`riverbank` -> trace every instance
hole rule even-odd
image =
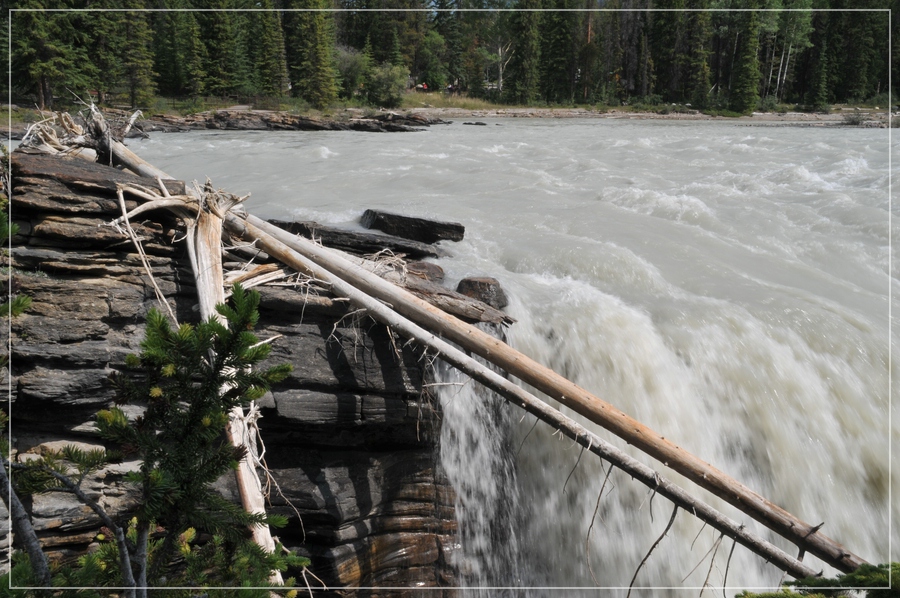
[[[240,105],[183,116],[155,114],[137,121],[133,133],[138,136],[149,133],[215,129],[226,130],[303,130],[307,131],[348,130],[368,132],[413,132],[433,125],[450,124],[455,120],[507,118],[657,120],[699,121],[731,121],[748,125],[888,127],[888,111],[868,108],[838,107],[827,113],[787,112],[755,112],[751,115],[738,117],[715,116],[681,107],[656,112],[632,110],[627,107],[612,109],[575,108],[502,107],[482,108],[436,107],[426,104],[420,107],[403,108],[395,111],[352,108],[300,115],[285,111],[255,110],[250,106]],[[15,116],[17,110],[13,108],[8,124],[0,126],[0,133],[10,139],[22,139],[29,125],[28,117],[19,121]],[[129,114],[120,110],[103,110],[111,117],[128,118]]]
[[[770,124],[775,123],[817,125],[846,125],[880,127],[887,126],[888,114],[883,110],[847,108],[838,108],[828,113],[786,112],[755,112],[751,115],[738,117],[714,116],[695,110],[666,111],[656,112],[630,110],[626,108],[608,110],[583,108],[504,108],[471,110],[455,108],[440,108],[424,106],[420,108],[412,108],[408,112],[431,118],[447,119],[456,118],[553,118],[557,119],[580,118],[628,119],[635,120],[703,120],[731,121],[750,124]]]

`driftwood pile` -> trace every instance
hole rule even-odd
[[[64,137],[36,134],[32,146],[57,151],[88,147],[101,159],[158,180],[154,190],[125,183],[117,186],[123,216],[112,224],[129,229],[129,220],[150,209],[170,209],[188,225],[187,237],[203,318],[214,313],[213,306],[224,299],[227,284],[240,280],[245,287],[276,281],[320,287],[349,302],[403,337],[414,341],[524,409],[675,503],[674,517],[680,507],[797,578],[815,575],[819,572],[750,532],[743,524],[731,520],[643,464],[632,459],[543,400],[471,358],[470,351],[611,432],[732,505],[800,548],[841,571],[851,571],[866,562],[820,532],[818,527],[802,521],[619,410],[467,322],[512,323],[498,308],[440,287],[393,258],[372,260],[349,255],[293,233],[323,238],[335,232],[311,224],[295,224],[282,228],[243,211],[241,198],[214,188],[210,183],[187,190],[130,152],[109,130],[99,112],[93,109],[83,129],[63,119]],[[247,462],[243,470],[248,479],[240,486],[245,509],[262,509],[262,497],[257,494],[252,463]],[[363,222],[387,230],[392,226],[383,214],[369,213]],[[233,435],[236,443],[244,442],[240,414],[235,414]],[[261,530],[257,540],[263,546],[272,547],[267,530]],[[344,241],[345,248],[365,240]],[[440,234],[457,234],[452,227]]]

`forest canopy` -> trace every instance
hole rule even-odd
[[[98,101],[150,108],[156,97],[246,99],[296,97],[319,109],[343,100],[382,106],[397,105],[398,93],[414,88],[466,94],[504,103],[540,105],[673,103],[743,112],[788,103],[818,110],[834,103],[887,103],[890,69],[898,81],[896,61],[889,56],[889,37],[898,34],[887,8],[900,15],[900,0],[615,0],[209,0],[200,3],[187,0],[3,0],[12,20],[0,47],[10,61],[12,101],[47,108],[89,93]]]

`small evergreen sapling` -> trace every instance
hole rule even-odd
[[[71,492],[98,515],[105,525],[99,549],[79,559],[79,567],[55,570],[52,585],[72,587],[124,587],[126,597],[146,597],[148,586],[266,587],[271,571],[308,567],[308,559],[284,553],[280,544],[271,555],[248,539],[248,526],[263,524],[278,526],[286,524],[284,517],[247,513],[214,491],[211,484],[237,465],[244,452],[231,446],[225,434],[229,410],[261,397],[273,382],[283,379],[290,370],[289,364],[254,372],[251,368],[267,357],[271,347],[260,343],[251,331],[257,322],[259,294],[234,286],[231,305],[216,306],[228,324],[222,325],[213,318],[196,326],[185,324],[174,330],[161,312],[151,309],[140,356],[128,356],[127,366],[141,373],[113,375],[118,405],[128,403],[146,407],[141,415],[131,420],[119,406],[97,413],[100,435],[121,447],[121,453],[102,450],[84,451],[70,445],[25,464],[15,464],[15,491],[26,493],[57,491]],[[80,488],[86,477],[112,461],[120,460],[123,453],[138,458],[141,466],[127,477],[139,490],[138,509],[129,524],[119,524]],[[36,555],[29,555],[30,567],[19,561],[13,572],[17,583],[49,585],[49,573],[38,545]],[[197,529],[212,536],[212,541],[196,543]],[[265,597],[269,591],[250,592]]]
[[[250,332],[258,321],[259,294],[234,285],[231,306],[221,304],[215,309],[228,321],[226,326],[212,318],[196,326],[184,324],[174,330],[162,313],[154,309],[149,312],[141,356],[129,356],[126,365],[143,373],[141,377],[117,374],[111,378],[118,391],[117,403],[145,405],[145,413],[131,420],[119,407],[99,412],[97,420],[101,435],[121,446],[123,452],[136,454],[141,460],[140,468],[128,478],[141,489],[140,505],[136,514],[137,552],[146,558],[149,533],[158,525],[165,529],[165,539],[157,554],[151,575],[167,562],[176,547],[178,536],[194,526],[236,544],[244,541],[247,526],[264,524],[280,526],[286,523],[282,517],[248,513],[216,492],[211,485],[230,469],[235,469],[245,449],[234,449],[225,437],[229,411],[261,397],[271,384],[284,378],[291,369],[288,364],[257,371],[251,368],[266,358],[271,350]],[[145,563],[138,570],[138,587],[148,574]]]

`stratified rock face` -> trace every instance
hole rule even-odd
[[[289,526],[275,532],[286,546],[312,558],[312,571],[331,588],[385,586],[416,587],[452,586],[456,577],[449,564],[455,529],[453,492],[436,466],[437,415],[423,387],[422,354],[393,340],[389,331],[372,321],[349,316],[345,304],[325,297],[306,303],[304,293],[284,287],[261,287],[260,322],[255,332],[262,339],[283,335],[274,341],[269,363],[292,363],[294,371],[260,402],[264,457],[273,479],[269,496],[273,510],[289,517]],[[147,311],[158,304],[150,280],[126,235],[104,224],[120,215],[113,188],[98,182],[97,166],[78,160],[51,159],[13,154],[13,218],[21,227],[12,249],[14,292],[31,296],[32,308],[11,323],[12,446],[22,460],[51,443],[80,442],[100,445],[93,422],[95,412],[108,406],[114,394],[107,380],[112,372],[123,369],[126,354],[139,352]],[[161,213],[149,212],[133,225],[142,238],[154,279],[181,322],[197,321],[195,284],[183,249],[171,240],[182,236],[181,224]],[[56,558],[71,558],[94,542],[100,525],[85,507],[67,495],[42,495],[29,502],[36,528],[48,552]],[[86,482],[89,495],[124,517],[135,498],[123,481],[127,463],[108,467]],[[236,494],[232,480],[220,481],[222,492]],[[110,168],[110,177],[135,178]],[[54,171],[73,173],[56,178]]]

